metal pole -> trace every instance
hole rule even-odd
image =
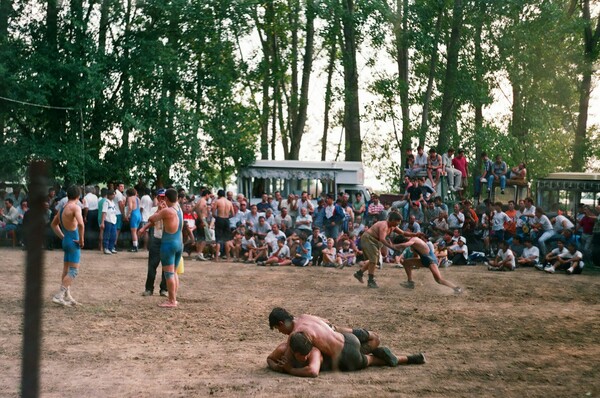
[[[44,204],[48,182],[48,165],[42,161],[31,163],[29,170],[29,203],[30,207],[24,231],[26,237],[27,251],[26,277],[24,307],[24,324],[22,358],[21,391],[21,397],[39,397],[39,369],[41,346],[42,304],[43,278],[43,254],[42,245],[44,238],[45,227]]]

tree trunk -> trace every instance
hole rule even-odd
[[[434,41],[431,50],[428,72],[428,79],[425,93],[424,93],[422,101],[422,112],[421,123],[419,131],[419,144],[423,146],[426,135],[427,135],[429,118],[429,112],[435,77],[435,72],[437,67],[438,57],[438,45],[441,34],[441,28],[443,16],[443,8],[440,8],[436,19],[434,35]],[[403,151],[406,149],[403,144]]]
[[[408,0],[396,0],[396,14],[393,22],[394,26],[396,54],[396,61],[397,65],[400,96],[400,102],[402,117],[402,144],[405,145],[410,145],[410,140],[411,134],[410,130],[409,95],[409,55],[408,53],[409,47],[407,35],[408,35]],[[401,158],[406,148],[403,146],[400,148]]]
[[[478,14],[475,20],[477,25],[475,27],[474,43],[475,49],[474,55],[475,73],[476,85],[475,83],[476,90],[474,98],[475,118],[475,153],[476,171],[481,170],[482,164],[481,156],[482,150],[483,119],[483,92],[485,88],[483,63],[481,40],[483,28],[483,22],[486,11],[486,0],[479,0]]]
[[[457,82],[458,71],[459,51],[461,44],[461,31],[463,20],[463,0],[454,0],[451,34],[447,52],[446,72],[443,87],[443,94],[441,110],[440,127],[438,146],[438,150],[441,154],[446,151],[454,134],[456,116]]]
[[[314,29],[315,12],[313,0],[307,0],[306,11],[306,26],[305,49],[303,59],[302,81],[300,90],[299,105],[297,113],[292,121],[292,130],[290,131],[291,143],[289,159],[298,160],[302,138],[307,118],[308,96],[309,86],[313,63],[314,41]]]
[[[131,78],[129,73],[130,55],[128,43],[132,40],[131,35],[132,11],[132,0],[127,0],[126,5],[124,44],[123,58],[124,58],[123,78],[122,97],[123,105],[121,126],[123,131],[121,147],[121,151],[127,151],[129,148],[129,137],[131,130],[131,126],[127,116],[132,109]]]
[[[13,11],[12,4],[12,0],[0,0],[0,48],[5,48],[8,38],[8,20]],[[4,109],[7,109],[3,107],[3,109],[0,113],[0,142],[5,142],[6,114]],[[0,81],[0,96],[6,97],[7,92],[7,88],[3,81]]]
[[[356,56],[356,45],[354,13],[354,0],[343,0],[343,15],[342,19],[343,27],[344,44],[343,53],[344,75],[344,102],[345,100],[344,113],[345,143],[345,157],[347,161],[362,161],[362,143],[360,129],[360,114],[358,88],[358,78]]]
[[[324,114],[324,120],[323,133],[321,143],[321,160],[325,162],[327,153],[327,144],[329,125],[329,116],[332,100],[332,79],[335,65],[337,50],[337,36],[334,32],[329,55],[329,60],[327,70],[327,79],[325,95]]]
[[[582,78],[579,90],[579,111],[573,151],[573,156],[571,164],[572,171],[583,172],[587,161],[586,146],[587,122],[591,89],[592,83],[593,67],[595,62],[598,58],[598,48],[600,37],[600,17],[599,15],[595,31],[592,30],[592,25],[589,0],[582,1],[582,7],[584,26],[584,57],[582,65]]]

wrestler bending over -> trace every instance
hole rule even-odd
[[[435,281],[440,284],[450,287],[458,294],[462,293],[462,289],[451,282],[443,278],[438,268],[438,262],[433,245],[428,241],[426,242],[418,237],[413,237],[407,240],[401,235],[394,238],[394,246],[399,249],[403,249],[410,246],[414,253],[420,256],[409,259],[406,259],[404,263],[404,269],[407,275],[407,282],[403,285],[408,288],[414,288],[414,282],[412,278],[412,268],[428,267],[431,272]]]
[[[290,336],[287,341],[279,345],[267,358],[268,367],[276,371],[304,377],[316,377],[321,370],[332,370],[351,371],[363,369],[369,366],[390,366],[394,367],[400,364],[421,364],[425,362],[425,358],[423,354],[396,357],[388,347],[379,347],[379,338],[375,333],[362,329],[351,329],[335,327],[323,318],[305,314],[295,317],[282,308],[274,308],[269,317],[270,328],[276,328],[282,333]]]

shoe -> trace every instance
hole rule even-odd
[[[377,288],[379,287],[374,279],[370,279],[369,281],[368,279],[367,286],[369,288]]]
[[[267,264],[263,261],[259,261],[261,262],[257,262],[256,265],[259,266],[264,266]]]
[[[494,267],[490,265],[487,268],[488,271],[500,271],[500,268],[498,267]]]
[[[548,266],[544,268],[544,271],[548,273],[555,273],[555,268],[552,266]]]
[[[202,255],[204,254],[198,254],[195,258],[195,260],[200,261],[207,261],[207,259]]]
[[[65,294],[64,299],[63,299],[67,306],[76,306],[80,304],[71,296],[70,291],[71,290],[67,290],[67,291]]]
[[[414,281],[408,281],[401,283],[401,287],[402,286],[409,289],[414,289],[415,285]]]
[[[461,294],[463,292],[462,288],[461,288],[457,286],[457,287],[454,288],[454,293],[457,294]]]
[[[505,193],[505,191],[503,190],[501,190],[501,194],[504,195]]]
[[[396,367],[398,364],[398,360],[397,358],[391,351],[388,347],[376,347],[371,353],[373,356],[384,361],[386,365],[392,367]]]
[[[407,364],[411,364],[409,365],[416,364],[424,364],[426,363],[426,359],[424,353],[419,353],[417,354],[409,355]]]
[[[68,306],[70,305],[66,303],[63,297],[64,292],[63,294],[62,292],[53,296],[52,301],[53,303],[64,306]]]
[[[154,295],[153,294],[153,292],[149,290],[145,290],[141,295],[145,297],[150,296]]]
[[[465,189],[462,187],[458,187],[454,189],[456,190],[454,191],[461,191]]]
[[[487,188],[487,189],[488,194],[491,190],[490,188]]]
[[[133,247],[129,249],[128,252],[138,252],[138,248],[137,247]]]
[[[484,264],[484,266],[489,266],[490,265],[488,261],[485,261]]]
[[[534,267],[538,270],[543,271],[544,269],[544,265],[539,263],[537,264],[535,264]]]
[[[570,268],[566,270],[566,274],[568,275],[572,275],[573,274],[573,270],[574,269]]]
[[[160,296],[167,297],[168,297],[168,291],[166,290],[160,290]]]
[[[360,283],[364,283],[363,274],[358,271],[353,274],[353,275]]]
[[[454,264],[453,263],[451,260],[446,260],[446,264],[445,266],[446,268]]]
[[[115,249],[112,249],[111,252],[112,254],[116,254],[119,252]]]
[[[112,252],[108,249],[104,249],[104,254],[108,255],[112,255]]]
[[[393,267],[398,269],[402,269],[404,268],[402,264],[397,264]]]

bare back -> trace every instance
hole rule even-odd
[[[208,208],[206,199],[202,196],[195,207],[195,211],[201,219],[206,219],[208,216]]]
[[[65,230],[72,231],[76,230],[78,228],[78,224],[83,224],[82,212],[80,207],[77,205],[76,201],[69,201],[65,206],[62,212],[62,216],[59,212],[59,218],[61,215],[61,221],[63,226]],[[81,219],[81,222],[77,221]]]
[[[328,323],[327,323],[321,318],[314,316],[304,314],[294,318],[294,326],[293,333],[298,332],[302,332],[309,338],[313,345],[325,355],[334,358],[340,355],[344,346],[344,336],[340,333],[334,331]]]
[[[215,213],[214,213],[217,217],[224,218],[230,218],[233,213],[233,206],[231,202],[224,197],[220,197],[215,203]]]

